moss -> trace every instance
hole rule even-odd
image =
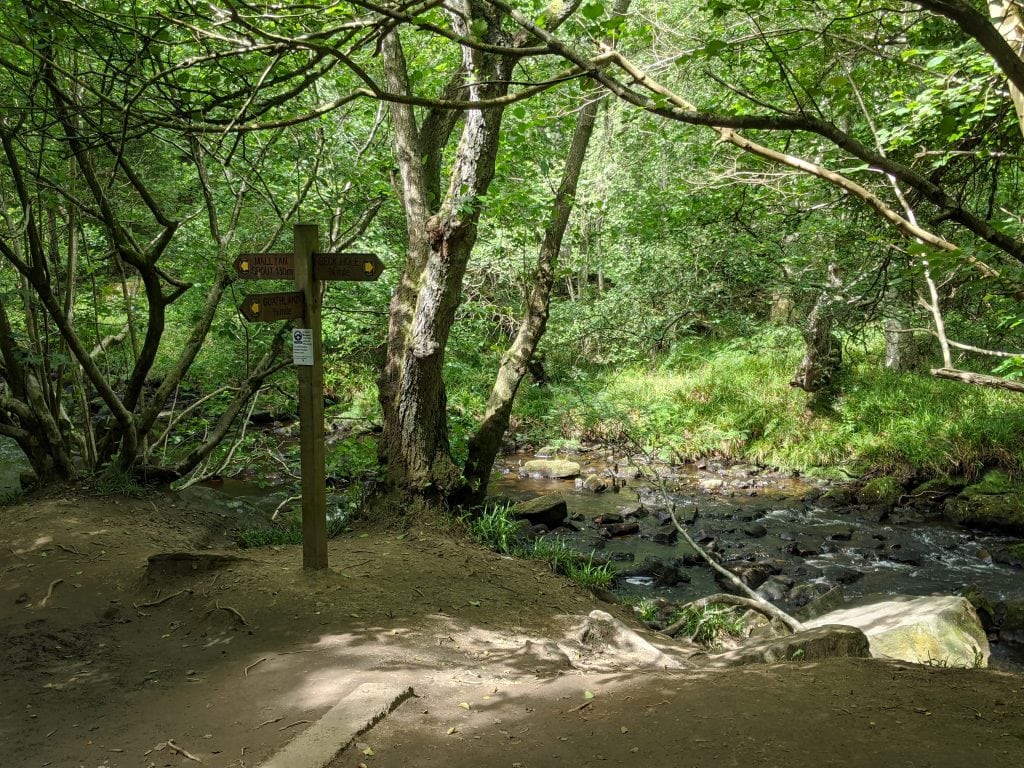
[[[1020,484],[1012,482],[1006,472],[999,470],[991,470],[985,474],[980,482],[965,488],[962,495],[970,498],[975,496],[1014,493],[1023,490]]]
[[[1012,545],[1007,548],[1010,555],[1017,560],[1024,561],[1024,542]]]
[[[963,495],[949,501],[945,507],[944,514],[948,519],[961,524],[985,530],[999,531],[1016,535],[1024,535],[1024,500],[1019,494],[980,494],[971,496]]]
[[[882,505],[891,506],[897,504],[904,492],[902,485],[894,478],[890,476],[881,476],[871,480],[862,487],[857,495],[857,500],[860,504],[873,505]]]

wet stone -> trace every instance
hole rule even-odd
[[[816,556],[821,553],[822,542],[819,540],[800,537],[787,546],[785,551],[790,554],[799,557],[809,557]]]
[[[767,529],[763,524],[757,523],[751,523],[743,528],[743,533],[747,536],[753,538],[760,538],[767,535]]]
[[[851,567],[840,565],[829,565],[824,570],[824,574],[825,578],[834,583],[846,585],[852,584],[860,580],[864,576],[863,572]]]
[[[652,541],[659,544],[672,545],[676,544],[678,540],[678,531],[673,528],[672,530],[655,533],[652,537]]]

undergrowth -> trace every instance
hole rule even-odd
[[[807,394],[788,385],[804,350],[798,333],[774,329],[746,339],[718,342],[699,340],[679,345],[658,366],[565,373],[546,388],[524,388],[518,402],[519,438],[542,442],[556,437],[615,442],[629,436],[657,450],[670,462],[706,457],[750,462],[827,476],[871,472],[977,476],[983,468],[998,467],[1019,475],[1024,467],[1024,412],[1018,395],[936,379],[922,372],[896,373],[882,368],[876,349],[847,349],[840,389],[824,408],[809,410]]]
[[[303,542],[302,518],[300,512],[296,512],[284,516],[280,521],[267,526],[247,528],[239,532],[238,537],[239,546],[243,548],[255,548],[269,546],[297,545]],[[328,516],[327,525],[327,532],[328,538],[333,538],[339,535],[345,529],[348,518],[343,514]]]
[[[744,623],[741,613],[734,607],[713,604],[702,608],[684,606],[672,614],[670,622],[685,621],[679,634],[689,636],[692,640],[712,650],[721,649],[724,637],[741,637]]]
[[[531,540],[524,538],[520,522],[511,517],[510,506],[492,506],[479,515],[466,515],[461,519],[471,537],[479,543],[499,553],[547,562],[554,572],[565,576],[582,587],[591,588],[608,588],[616,576],[609,564],[595,560],[593,551],[587,556],[575,550],[563,541],[557,538],[541,537]]]

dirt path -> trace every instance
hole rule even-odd
[[[580,592],[542,565],[497,556],[433,530],[357,533],[331,543],[331,573],[303,574],[296,548],[239,551],[231,548],[231,520],[168,497],[101,500],[66,494],[0,509],[0,763],[6,767],[196,766],[255,768],[361,683],[373,681],[413,687],[417,694],[359,740],[375,754],[352,747],[334,760],[333,766],[514,766],[640,764],[654,768],[685,765],[915,765],[1024,765],[1024,678],[985,671],[957,671],[849,660],[717,671],[605,674],[579,672],[541,641],[566,636],[577,619],[597,607],[625,618],[626,612]],[[222,556],[198,561],[169,560],[159,569],[145,567],[150,554],[194,551]]]

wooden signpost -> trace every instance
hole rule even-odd
[[[374,281],[383,272],[383,264],[376,255],[367,253],[317,253],[319,235],[317,226],[300,224],[294,226],[294,244],[292,253],[241,254],[234,261],[235,274],[241,279],[292,279],[295,291],[247,295],[238,309],[249,322],[271,322],[289,319],[301,320],[302,325],[293,329],[293,361],[298,370],[303,538],[303,567],[307,569],[326,569],[328,565],[327,540],[321,308],[320,281]]]

